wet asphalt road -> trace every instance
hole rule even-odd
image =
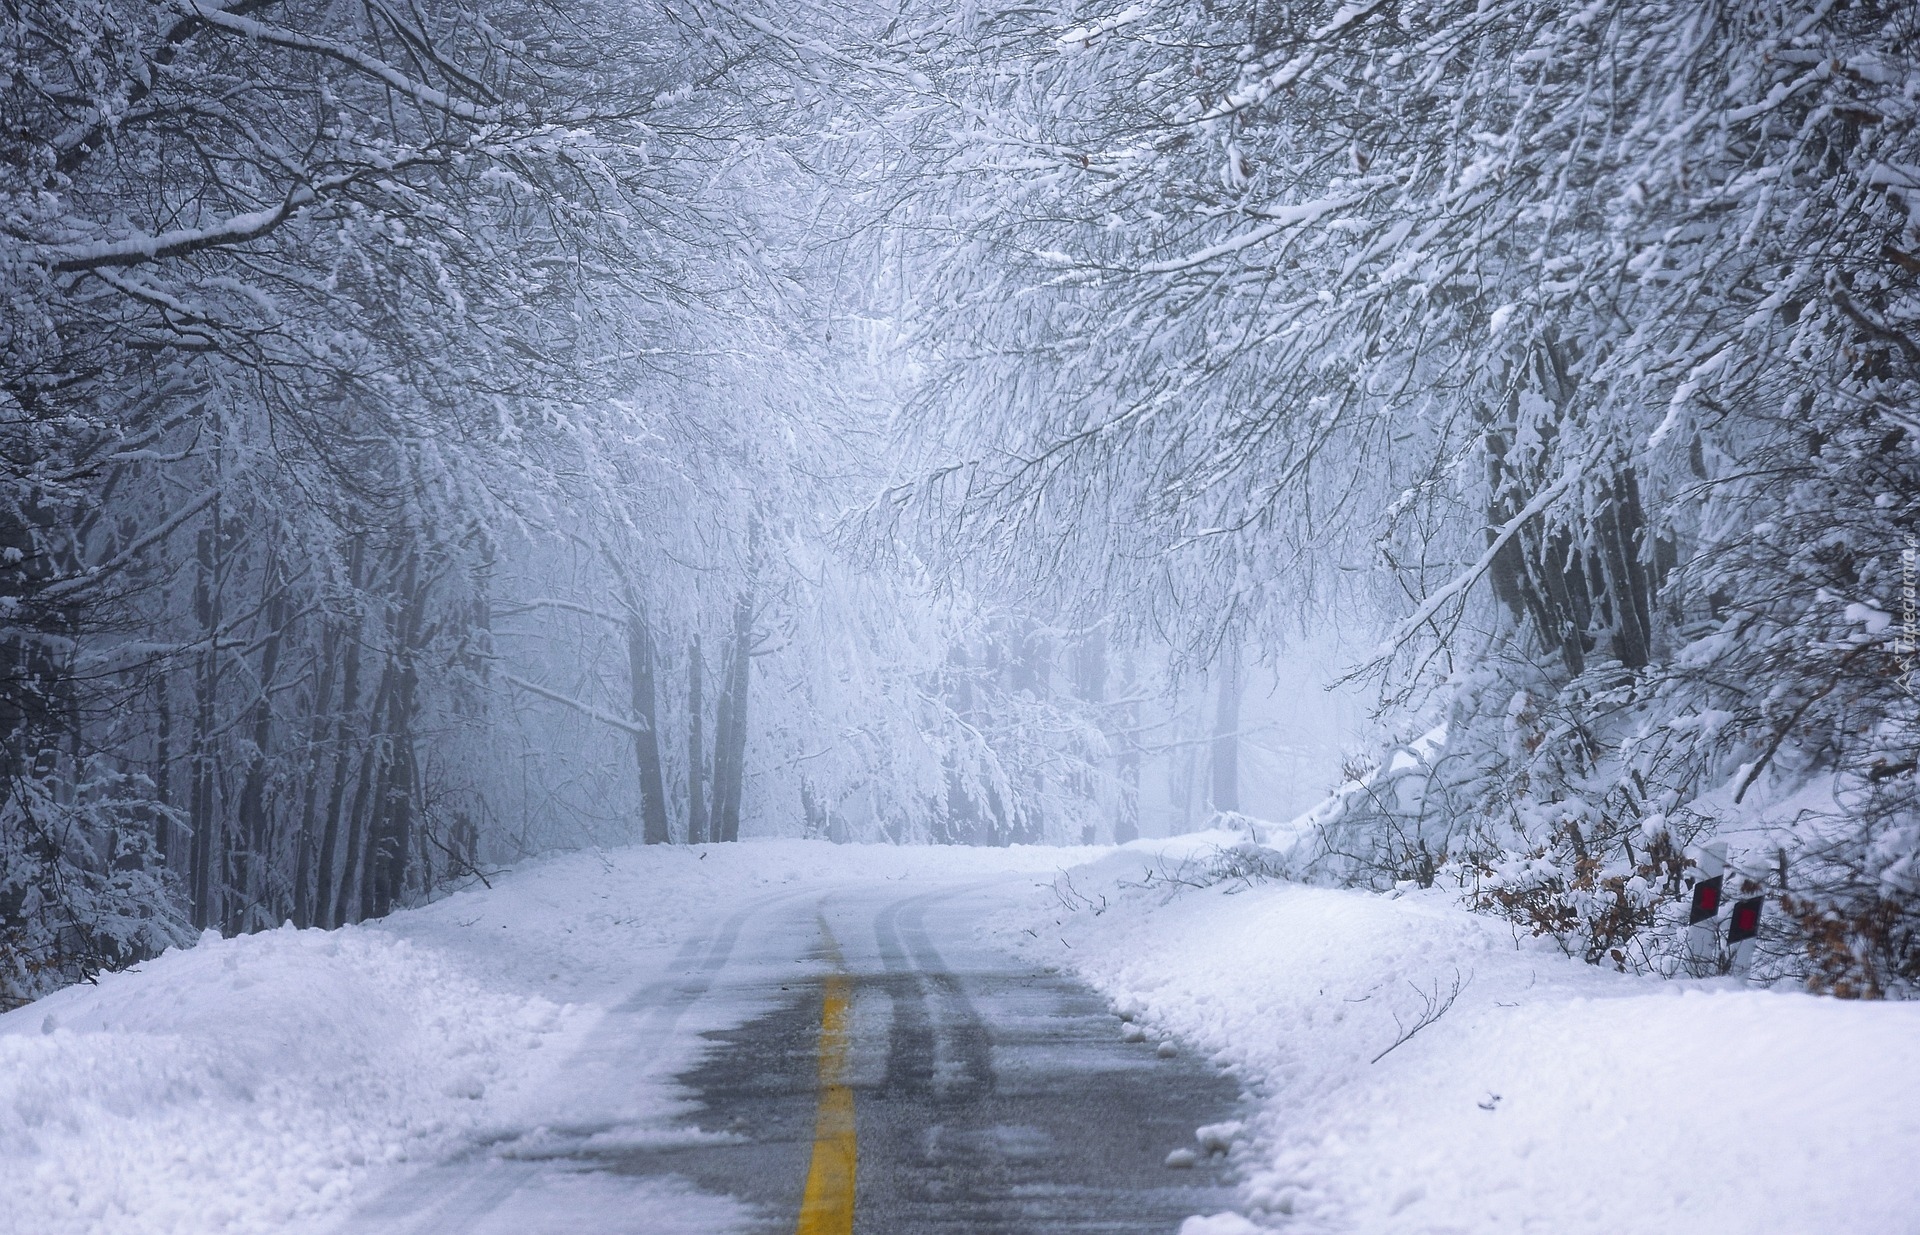
[[[1164,1165],[1171,1149],[1195,1148],[1194,1129],[1235,1117],[1237,1086],[1198,1060],[1121,1040],[1121,1022],[1091,991],[1058,974],[1038,972],[975,937],[981,917],[1003,903],[1005,884],[886,894],[867,889],[780,899],[741,916],[683,952],[676,976],[639,992],[611,1017],[578,1071],[597,1087],[618,1086],[624,1060],[641,1069],[653,1045],[708,1002],[749,1008],[731,1027],[705,1033],[709,1048],[696,1065],[680,1073],[683,1136],[621,1136],[616,1119],[544,1121],[536,1134],[477,1147],[364,1212],[346,1231],[383,1235],[482,1235],[539,1230],[794,1232],[815,1140],[825,975],[843,973],[848,999],[845,1084],[852,1090],[858,1153],[852,1229],[859,1235],[1172,1233],[1186,1216],[1232,1208],[1227,1163],[1215,1157],[1183,1170]],[[710,1197],[707,1210],[683,1201]]]

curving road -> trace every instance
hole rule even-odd
[[[665,978],[642,989],[609,1015],[554,1089],[529,1105],[524,1122],[409,1180],[355,1214],[341,1235],[508,1235],[763,1231],[799,1235],[989,1235],[993,1233],[1174,1232],[1184,1217],[1230,1207],[1223,1160],[1203,1160],[1185,1171],[1164,1165],[1170,1150],[1195,1147],[1194,1128],[1233,1117],[1237,1088],[1199,1062],[1122,1039],[1120,1023],[1091,991],[1057,974],[1036,972],[978,938],[977,928],[1025,880],[922,889],[866,887],[773,896],[684,947]],[[671,1077],[680,1103],[671,1130],[662,1132],[656,1096]]]

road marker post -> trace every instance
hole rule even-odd
[[[1726,849],[1726,842],[1713,842],[1698,848],[1696,862],[1699,874],[1692,888],[1687,949],[1691,968],[1695,976],[1707,976],[1719,971],[1720,963],[1717,918],[1722,902]]]
[[[1764,898],[1759,895],[1736,900],[1730,918],[1727,939],[1732,955],[1732,972],[1743,978],[1749,976],[1757,945],[1757,938]]]

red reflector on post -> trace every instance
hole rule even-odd
[[[1722,876],[1699,880],[1694,886],[1689,921],[1690,926],[1714,918],[1718,911],[1721,897]]]
[[[1732,912],[1728,935],[1728,944],[1736,944],[1757,936],[1763,900],[1760,896],[1737,901]]]

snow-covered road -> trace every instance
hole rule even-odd
[[[1185,1215],[1228,1204],[1217,1162],[1169,1170],[1167,1153],[1193,1144],[1193,1128],[1230,1115],[1238,1087],[1185,1055],[1124,1038],[1110,1009],[1051,963],[1028,965],[997,942],[1058,871],[1089,851],[922,849],[771,842],[691,850],[656,848],[563,856],[382,922],[330,933],[286,930],[201,945],[0,1016],[0,1229],[6,1235],[199,1235],[203,1232],[531,1235],[553,1232],[794,1230],[818,1131],[823,994],[836,974],[848,992],[845,1070],[856,1118],[859,1230],[1173,1230]]]
[[[1173,1231],[1186,1216],[1230,1203],[1219,1159],[1169,1170],[1167,1155],[1192,1145],[1194,1128],[1231,1119],[1237,1087],[1179,1052],[1123,1039],[1117,1018],[1082,985],[1025,965],[979,938],[979,923],[1025,900],[1034,878],[1016,874],[957,883],[930,877],[773,893],[681,946],[667,972],[606,1013],[566,1065],[521,1106],[518,1118],[430,1169],[399,1180],[342,1224],[341,1235],[533,1235],[590,1230],[602,1235],[848,1229],[892,1233]],[[853,1116],[847,1139],[858,1169],[820,1199],[810,1225],[799,1218],[812,1164],[824,1151],[817,1132],[823,1093],[817,1049],[829,983],[846,990],[843,1076]],[[663,1122],[659,1094],[677,1095],[677,1118]],[[696,1067],[685,1066],[703,1036],[712,1042]]]
[[[1276,884],[1195,886],[1164,880],[1230,837],[1196,837],[1115,851],[921,848],[777,842],[570,854],[368,926],[216,939],[0,1016],[0,1235],[525,1235],[837,1230],[879,1235],[940,1231],[1182,1231],[1185,1235],[1590,1232],[1728,1222],[1750,1232],[1912,1235],[1920,1225],[1920,1005],[1864,1005],[1729,985],[1629,978],[1580,965],[1432,893],[1393,897]],[[1457,1003],[1390,1053],[1382,1050],[1457,979]]]

